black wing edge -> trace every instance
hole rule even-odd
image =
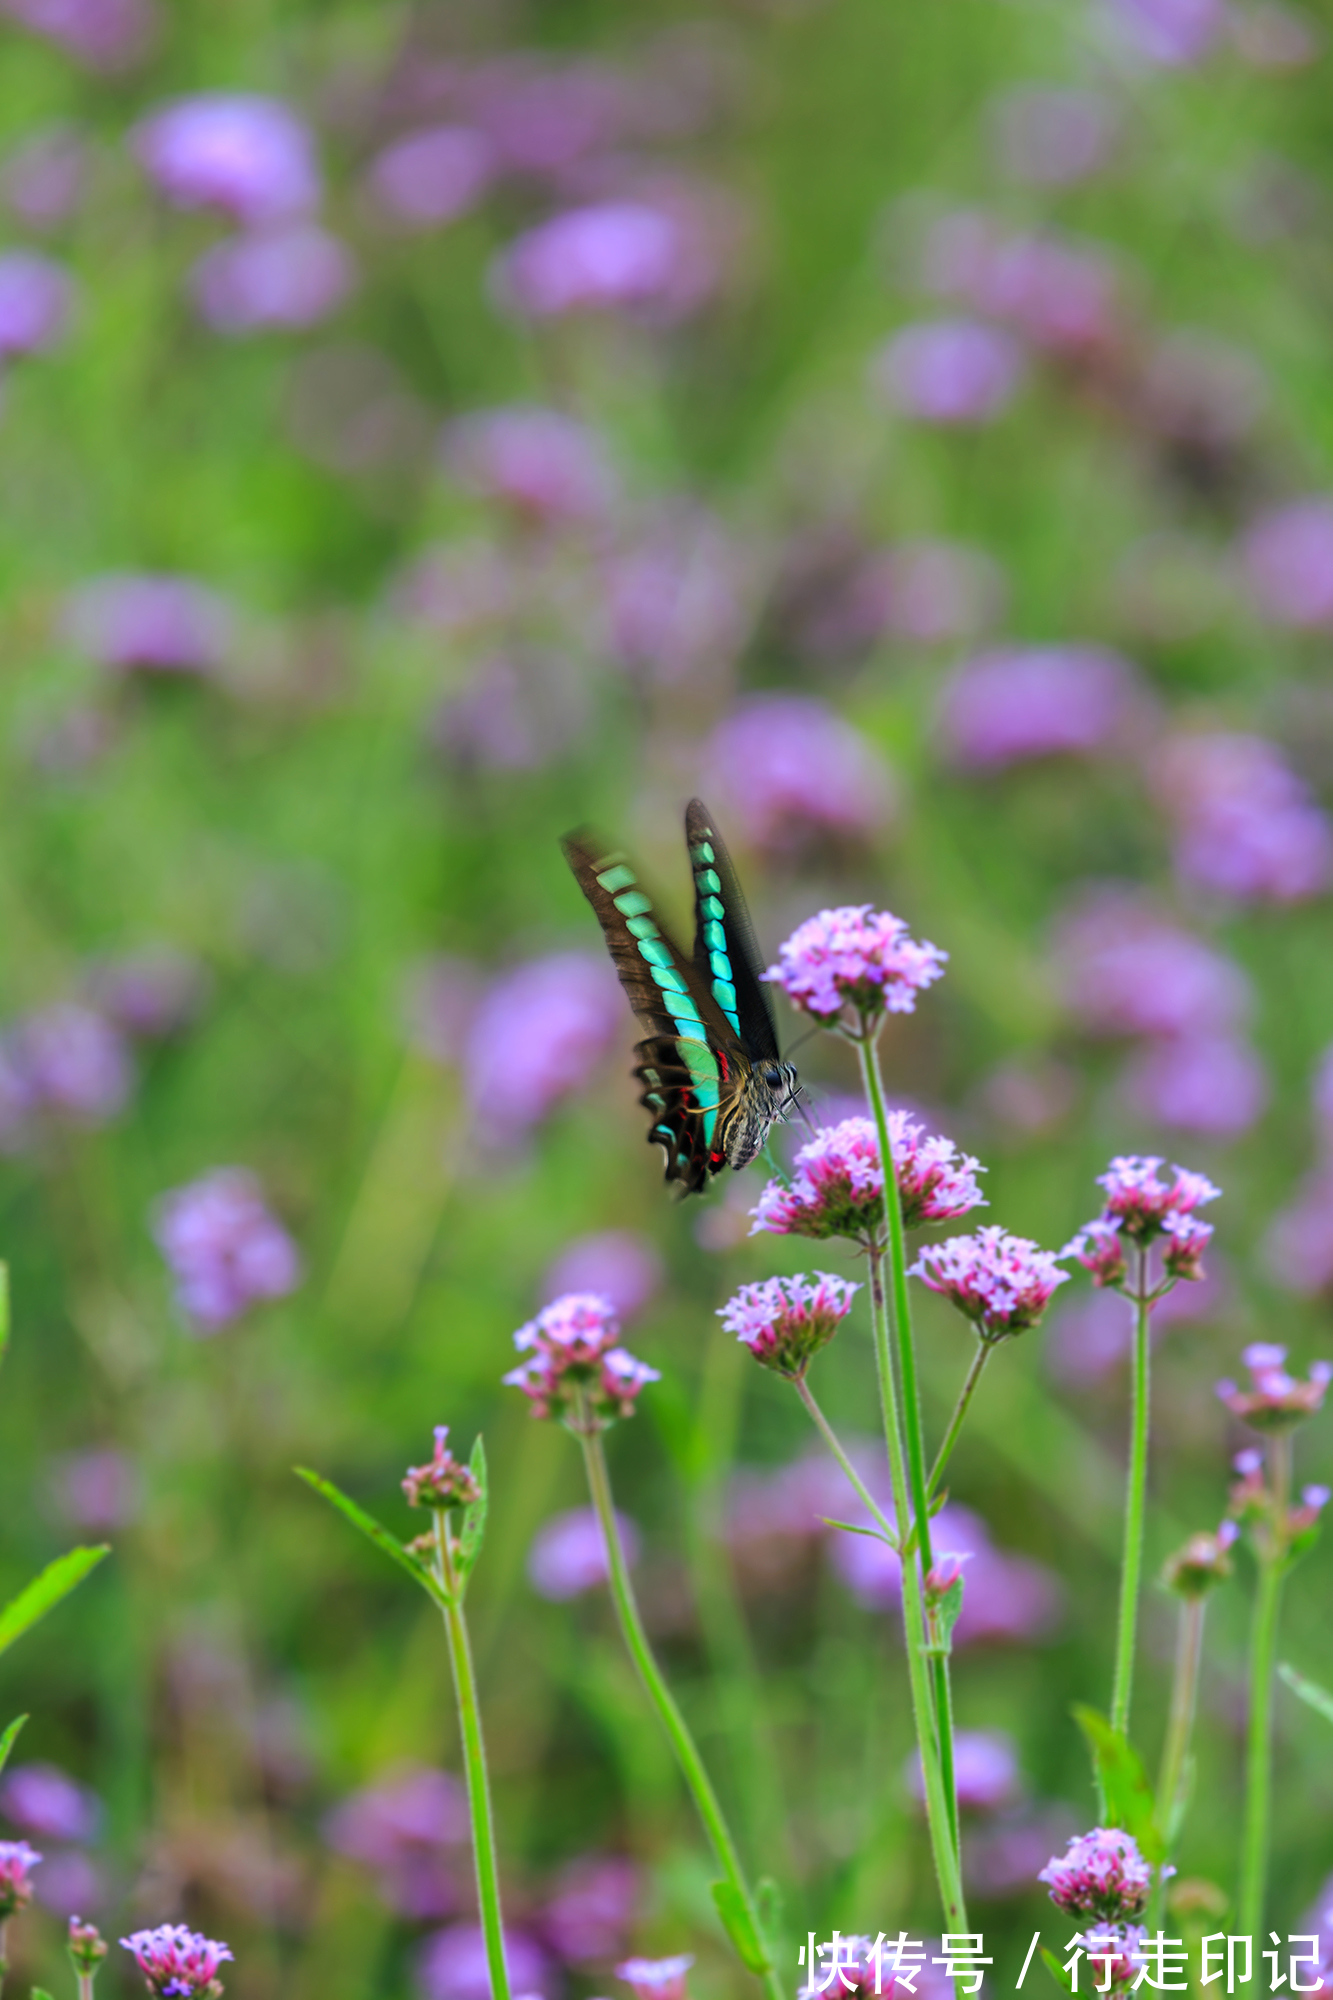
[[[686,807],[685,830],[688,850],[705,838],[714,849],[714,866],[722,884],[723,920],[729,953],[736,976],[737,1012],[742,1042],[753,1059],[781,1059],[771,996],[759,977],[764,968],[746,901],[731,856],[704,801],[695,796]],[[701,896],[691,859],[692,878],[695,882],[695,915],[694,961],[699,982],[711,993],[711,971],[703,930]]]

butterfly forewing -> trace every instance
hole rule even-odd
[[[617,972],[644,1032],[635,1073],[643,1084],[641,1099],[654,1121],[648,1138],[665,1149],[667,1179],[683,1181],[686,1191],[696,1191],[727,1159],[718,1128],[725,1130],[729,1107],[748,1065],[743,1045],[711,991],[662,927],[632,863],[619,851],[607,851],[589,834],[568,835],[562,844],[573,872],[597,916]]]
[[[763,967],[749,914],[730,855],[702,801],[695,798],[686,809],[685,830],[695,888],[696,918],[694,960],[700,981],[711,994],[752,1061],[778,1060],[779,1048],[769,993],[759,978]]]

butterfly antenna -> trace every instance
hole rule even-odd
[[[820,1031],[821,1023],[815,1022],[787,1049],[786,1054],[788,1059],[816,1034]]]

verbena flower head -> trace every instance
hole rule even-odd
[[[480,1488],[469,1468],[459,1463],[447,1447],[448,1427],[439,1425],[434,1428],[434,1449],[432,1459],[425,1465],[409,1468],[401,1484],[411,1506],[425,1506],[436,1509],[452,1509],[471,1505],[481,1498]]]
[[[1080,1945],[1094,1969],[1093,1987],[1097,1992],[1121,1993],[1130,1991],[1139,1977],[1147,1931],[1141,1925],[1100,1923],[1080,1932],[1070,1942],[1070,1949]]]
[[[1218,1382],[1217,1393],[1234,1415],[1258,1431],[1281,1431],[1295,1426],[1322,1408],[1327,1387],[1333,1376],[1333,1364],[1321,1360],[1312,1364],[1308,1379],[1303,1381],[1291,1376],[1284,1367],[1287,1349],[1267,1343],[1252,1343],[1241,1355],[1251,1377],[1250,1387],[1241,1390],[1231,1379]]]
[[[945,1296],[975,1325],[980,1339],[995,1343],[1037,1325],[1057,1287],[1067,1281],[1068,1274],[1059,1270],[1055,1253],[1040,1249],[1036,1243],[992,1226],[924,1248],[910,1271],[930,1289]]]
[[[639,1391],[648,1383],[660,1379],[659,1374],[618,1345],[619,1322],[608,1299],[593,1293],[572,1293],[554,1301],[514,1335],[515,1347],[530,1358],[502,1378],[507,1385],[521,1389],[533,1403],[533,1416],[544,1418],[556,1415],[575,1428],[601,1428],[618,1417],[632,1416]]]
[[[1174,1166],[1175,1186],[1169,1186],[1160,1179],[1158,1171],[1164,1163],[1160,1157],[1119,1156],[1112,1159],[1106,1173],[1097,1178],[1105,1193],[1103,1220],[1117,1220],[1125,1236],[1142,1245],[1167,1232],[1168,1218],[1191,1216],[1197,1208],[1219,1198],[1221,1191],[1200,1174]]]
[[[30,1871],[43,1860],[43,1856],[21,1840],[17,1841],[0,1841],[0,1923],[31,1902],[33,1891]]]
[[[215,92],[183,97],[156,110],[135,129],[134,145],[141,162],[167,199],[179,209],[218,208],[249,229],[306,215],[317,205],[320,193],[319,176],[309,131],[282,100],[253,95]]]
[[[771,1181],[761,1196],[751,1233],[797,1234],[819,1238],[840,1235],[859,1237],[876,1232],[884,1222],[883,1177],[876,1126],[867,1118],[855,1117],[822,1129],[797,1153],[791,1182]],[[905,1110],[893,1110],[887,1119],[904,1224],[908,1228],[954,1218],[986,1204],[974,1176],[983,1169],[974,1157],[961,1154],[947,1137],[929,1135]]]
[[[959,1807],[980,1812],[993,1812],[1013,1803],[1022,1789],[1016,1749],[1013,1739],[1003,1731],[956,1730],[954,1738],[954,1768]],[[904,1771],[908,1788],[918,1800],[924,1801],[925,1787],[919,1751],[911,1754]]]
[[[1232,1572],[1229,1551],[1239,1537],[1239,1528],[1234,1520],[1225,1520],[1215,1532],[1196,1533],[1168,1560],[1164,1568],[1162,1580],[1166,1587],[1182,1597],[1202,1597],[1219,1583],[1229,1578]]]
[[[816,1273],[813,1283],[802,1274],[743,1285],[718,1313],[727,1331],[734,1332],[762,1365],[790,1378],[802,1378],[814,1354],[830,1340],[849,1311],[859,1285],[826,1273]]]
[[[692,1955],[683,1954],[658,1960],[635,1958],[623,1962],[615,1968],[616,1976],[631,1986],[637,2000],[686,2000],[686,1976],[694,1961]]]
[[[1091,1275],[1094,1283],[1098,1288],[1119,1286],[1126,1276],[1127,1268],[1119,1220],[1096,1219],[1083,1227],[1064,1247],[1060,1253],[1061,1258],[1075,1257]]]
[[[81,1845],[96,1841],[102,1814],[101,1802],[96,1793],[76,1782],[57,1766],[43,1761],[9,1767],[0,1786],[0,1812],[25,1835]]]
[[[289,1295],[301,1280],[301,1261],[294,1242],[264,1202],[256,1177],[241,1169],[221,1168],[164,1195],[158,1207],[152,1231],[174,1279],[177,1299],[197,1334],[214,1334],[261,1301]]]
[[[221,1964],[234,1958],[228,1945],[193,1932],[182,1924],[165,1924],[153,1929],[140,1930],[119,1942],[133,1954],[150,1992],[159,2000],[199,2000],[199,1996],[220,1994],[222,1989],[217,1977]]]
[[[1070,1840],[1065,1857],[1051,1859],[1037,1878],[1047,1884],[1052,1902],[1072,1915],[1098,1918],[1107,1923],[1122,1923],[1139,1916],[1145,1907],[1152,1884],[1152,1868],[1140,1853],[1135,1839],[1123,1829],[1098,1828]]]
[[[780,948],[778,965],[769,968],[764,977],[781,987],[794,1002],[827,1028],[836,1025],[845,1008],[870,1019],[882,1013],[914,1012],[917,994],[942,977],[947,954],[928,942],[912,940],[903,921],[888,912],[875,912],[869,904],[822,910],[802,924]]]
[[[95,1925],[85,1922],[75,1914],[69,1918],[67,1948],[77,1974],[83,1977],[93,1974],[107,1954],[108,1946]]]

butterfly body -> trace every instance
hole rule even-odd
[[[703,805],[695,799],[686,812],[686,832],[695,887],[696,931],[694,955],[688,960],[666,933],[625,854],[601,850],[586,833],[570,835],[563,844],[568,861],[600,922],[613,962],[646,1035],[635,1048],[642,1103],[650,1114],[649,1142],[663,1147],[668,1181],[681,1181],[683,1193],[700,1191],[723,1168],[741,1169],[760,1154],[772,1125],[797,1098],[797,1071],[781,1060],[767,994],[759,982],[759,959],[735,871]]]

